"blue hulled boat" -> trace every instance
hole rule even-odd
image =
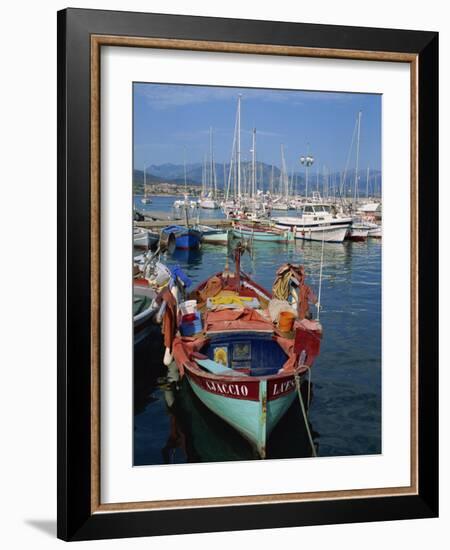
[[[202,237],[202,232],[194,228],[177,225],[171,225],[162,229],[160,239],[161,245],[163,245],[180,249],[197,249],[200,245]]]

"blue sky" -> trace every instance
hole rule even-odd
[[[134,167],[142,170],[144,165],[169,163],[182,164],[185,150],[187,163],[201,162],[209,150],[209,127],[214,129],[214,154],[217,162],[230,162],[238,94],[242,94],[241,107],[241,121],[242,159],[250,159],[252,127],[256,127],[257,160],[280,166],[280,144],[284,145],[287,170],[302,170],[298,160],[308,147],[320,169],[324,164],[331,171],[344,169],[358,112],[362,110],[360,148],[360,168],[381,169],[381,96],[373,94],[356,94],[344,93],[175,85],[134,83]],[[349,167],[354,168],[355,154],[354,147]]]

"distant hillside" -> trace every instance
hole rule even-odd
[[[184,185],[184,166],[170,163],[158,165],[152,165],[147,168],[146,178],[147,184],[170,183]],[[262,162],[256,162],[256,176],[257,188],[266,191],[271,189],[275,192],[284,192],[284,183],[279,181],[281,173],[279,167],[266,164]],[[322,193],[327,181],[331,194],[334,184],[338,190],[342,175],[338,173],[329,173],[328,178],[321,173],[318,177],[314,166],[309,172],[308,182],[309,192],[318,189]],[[186,165],[186,181],[188,185],[198,186],[202,185],[202,176],[203,168],[200,162]],[[289,173],[290,189],[296,194],[304,194],[306,185],[304,169],[293,173]],[[217,189],[227,189],[230,165],[215,163],[214,167]],[[381,171],[371,171],[369,182],[369,194],[378,195],[381,191]],[[251,162],[241,162],[241,185],[243,190],[249,186],[252,178]],[[133,170],[133,184],[136,193],[143,192],[144,175],[143,170]],[[354,169],[348,171],[346,177],[345,191],[348,196],[353,194],[355,174]],[[366,170],[359,170],[358,191],[362,197],[366,192]],[[206,171],[208,180],[210,173],[210,166]],[[232,176],[231,185],[233,186],[234,179]]]

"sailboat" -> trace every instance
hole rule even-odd
[[[161,231],[160,240],[160,245],[162,248],[175,249],[197,249],[201,246],[202,233],[199,229],[191,225],[189,218],[189,210],[191,207],[191,202],[188,198],[187,191],[186,164],[186,159],[184,159],[184,172],[185,192],[184,201],[180,203],[179,208],[183,208],[185,215],[185,225],[176,225],[176,224],[164,227]]]
[[[279,187],[280,189],[280,196],[273,199],[271,207],[272,211],[287,211],[292,209],[289,199],[289,179],[287,174],[284,153],[284,146],[282,143],[281,148],[281,166]]]
[[[146,185],[144,191],[144,196],[141,198],[141,202],[144,204],[151,204],[152,202],[152,200],[148,193],[148,190]]]
[[[216,174],[213,150],[213,135],[212,128],[210,128],[210,143],[209,166],[207,170],[204,169],[203,177],[207,180],[202,182],[202,195],[199,201],[199,207],[206,209],[218,209],[220,206],[215,197],[217,185],[216,180]]]
[[[380,221],[381,215],[381,205],[375,202],[373,203],[367,202],[364,204],[359,206],[358,210],[358,214],[368,229],[368,237],[379,239],[382,237],[382,228],[381,223],[376,223],[376,220]],[[369,201],[369,182],[370,170],[368,166],[367,170],[366,185],[366,201]]]
[[[144,204],[151,204],[152,202],[151,198],[150,197],[148,191],[146,179],[147,171],[147,165],[144,165],[144,195],[141,199],[141,203]]]

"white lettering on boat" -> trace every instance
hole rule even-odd
[[[247,386],[243,384],[228,384],[222,383],[206,380],[205,383],[207,389],[215,393],[218,393],[226,395],[239,396],[245,397],[248,396],[249,391]]]
[[[276,383],[274,384],[273,389],[272,396],[275,396],[283,394],[291,390],[295,387],[295,382],[293,378],[287,380],[280,383],[280,384]]]

